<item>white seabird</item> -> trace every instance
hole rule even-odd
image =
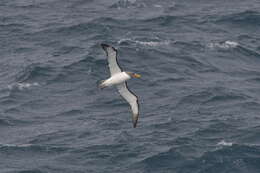
[[[102,47],[106,53],[108,61],[109,70],[110,70],[111,77],[105,80],[102,80],[99,86],[100,88],[104,88],[110,86],[116,85],[117,88],[120,94],[130,105],[132,112],[133,127],[135,128],[137,124],[139,113],[139,108],[138,99],[136,95],[134,94],[128,89],[126,81],[132,78],[139,78],[142,76],[136,73],[122,71],[117,61],[117,54],[118,56],[117,50],[113,47],[106,44],[101,44]]]

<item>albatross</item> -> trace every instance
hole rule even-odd
[[[132,116],[133,126],[135,128],[137,124],[139,113],[139,108],[138,99],[136,95],[129,90],[126,81],[132,78],[139,78],[142,76],[136,73],[126,71],[122,71],[121,67],[119,65],[117,60],[118,54],[117,50],[113,47],[109,45],[105,44],[101,44],[101,46],[105,52],[107,57],[108,63],[109,68],[111,77],[107,79],[100,82],[99,87],[102,89],[106,87],[114,86],[114,84],[117,88],[117,89],[120,94],[129,104],[132,112]]]

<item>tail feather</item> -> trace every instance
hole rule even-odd
[[[104,81],[106,80],[101,80],[99,83],[99,88],[102,89],[106,87],[104,84]]]

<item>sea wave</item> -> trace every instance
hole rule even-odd
[[[142,170],[144,172],[156,171],[160,172],[161,169],[166,170],[174,170],[178,172],[188,172],[192,166],[193,171],[198,172],[209,172],[216,169],[229,172],[235,169],[237,173],[238,172],[243,172],[249,169],[255,172],[259,169],[259,165],[257,164],[259,160],[258,156],[260,152],[260,148],[251,146],[239,145],[231,145],[231,146],[220,148],[216,150],[212,151],[205,152],[200,156],[192,158],[186,158],[172,148],[166,152],[163,152],[149,157],[131,166],[132,171],[138,170]]]
[[[128,44],[133,44],[145,46],[157,47],[160,46],[166,46],[171,44],[171,41],[169,40],[158,40],[154,41],[156,40],[150,41],[143,41],[135,39],[120,39],[118,42],[118,44],[123,44],[121,45]]]
[[[31,122],[24,120],[14,117],[9,116],[7,111],[5,111],[5,114],[7,114],[6,116],[2,116],[0,119],[0,127],[8,127],[6,126],[12,127],[13,125],[13,127],[17,126],[22,125],[30,124]]]
[[[239,43],[235,42],[236,41],[232,41],[226,40],[228,41],[220,42],[213,42],[208,44],[207,47],[209,47],[211,49],[219,49],[217,48],[222,49],[226,49],[226,50],[235,48],[239,46]]]
[[[232,146],[234,144],[231,142],[226,142],[225,140],[221,140],[221,141],[217,143],[217,145],[224,146]]]
[[[27,89],[34,87],[37,87],[41,85],[37,82],[32,82],[34,83],[17,83],[10,85],[8,85],[8,89],[13,90],[13,89],[17,89],[21,91]]]
[[[55,0],[41,1],[1,0],[0,5],[0,50],[1,54],[0,65],[0,149],[1,159],[0,172],[6,173],[45,172],[81,173],[86,172],[122,172],[126,173],[143,172],[154,172],[158,173],[173,172],[179,173],[206,172],[217,173],[221,172],[252,173],[259,173],[260,167],[259,129],[260,95],[259,87],[260,81],[259,13],[257,0],[246,1],[238,0],[234,3],[230,1],[198,1],[118,0],[114,1],[100,0],[79,0],[69,1]],[[132,79],[128,81],[129,89],[138,96],[140,107],[140,114],[137,128],[132,128],[131,109],[126,101],[121,98],[115,87],[98,90],[97,82],[110,76],[106,54],[101,48],[100,43],[110,44],[118,50],[118,62],[123,70],[136,72],[142,75],[142,79]]]
[[[260,19],[259,11],[249,10],[247,10],[242,12],[230,14],[222,16],[217,20],[217,22],[228,23],[235,24],[239,24],[241,28],[242,27],[254,26],[259,25]]]
[[[47,65],[43,65],[36,63],[38,64],[32,64],[25,67],[23,71],[22,71],[17,75],[16,80],[20,82],[18,83],[34,83],[40,81],[48,81],[53,75],[57,73],[57,69],[54,68],[54,67]]]
[[[161,1],[149,0],[119,0],[119,1],[110,6],[110,8],[115,8],[119,9],[124,8],[122,9],[129,8],[154,8],[152,7],[159,8],[164,8],[168,7],[172,8],[175,7],[175,2],[168,0]]]
[[[125,8],[131,8],[129,7],[141,8],[146,7],[146,4],[144,2],[140,2],[140,0],[120,0],[111,6],[109,7],[114,8],[118,8],[116,9]]]
[[[6,151],[13,152],[19,152],[17,151],[24,152],[44,152],[48,153],[55,152],[55,153],[62,152],[69,150],[70,148],[63,147],[59,146],[43,145],[27,144],[6,144],[0,143],[0,152],[8,152]]]

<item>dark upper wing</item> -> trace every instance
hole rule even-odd
[[[124,83],[120,84],[117,85],[117,88],[122,97],[129,103],[132,111],[133,119],[133,126],[136,127],[138,119],[139,113],[139,107],[137,95],[136,97],[127,87],[127,85],[125,81]]]
[[[101,44],[102,47],[106,53],[108,61],[109,68],[111,75],[111,76],[117,73],[123,72],[122,71],[119,65],[118,66],[117,57],[117,50],[113,47],[109,45],[105,44]]]

